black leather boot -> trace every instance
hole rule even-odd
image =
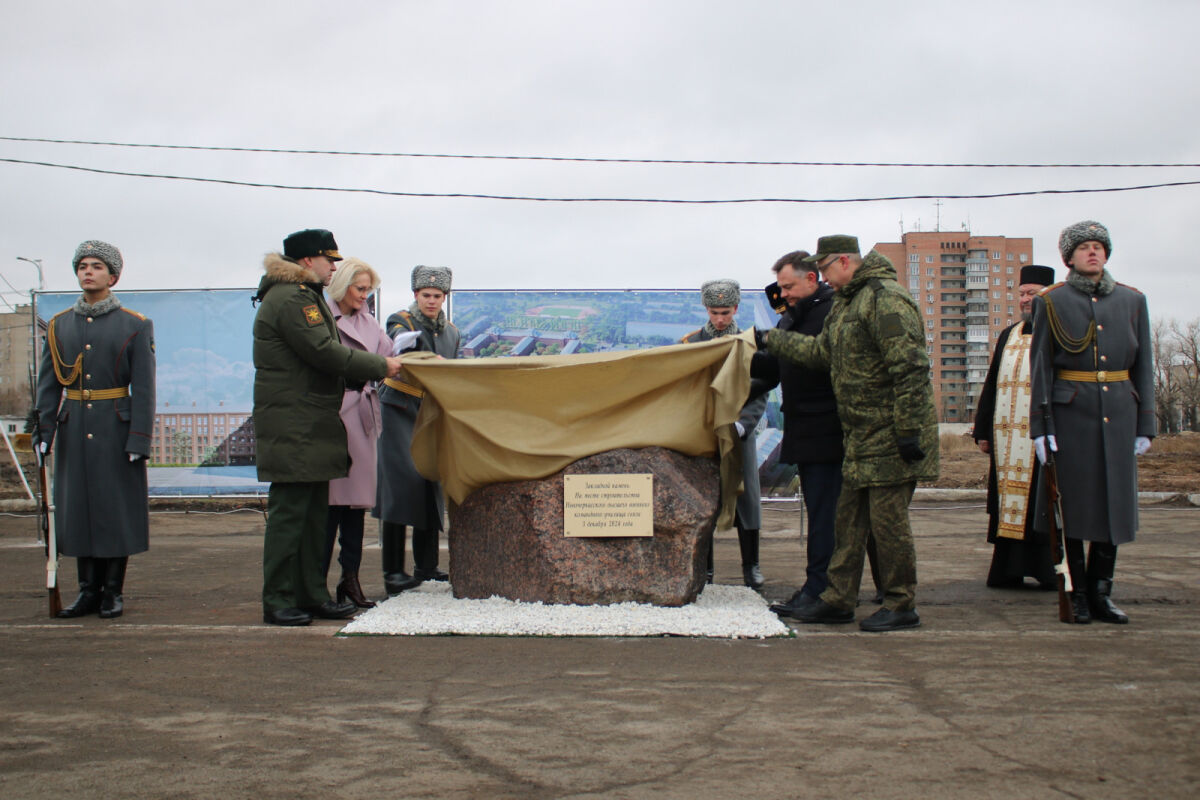
[[[1129,620],[1128,616],[1113,604],[1110,599],[1117,551],[1117,546],[1104,542],[1094,542],[1089,546],[1086,587],[1092,617],[1098,621],[1115,624],[1127,624]]]
[[[759,555],[760,533],[758,529],[745,529],[739,526],[737,530],[741,557],[744,584],[757,591],[764,585],[765,580],[759,568]]]
[[[418,586],[422,582],[405,571],[405,546],[407,530],[406,526],[384,521],[381,525],[380,541],[381,539],[383,579],[386,593],[390,596],[394,596],[404,591]]]
[[[1081,591],[1071,591],[1070,596],[1074,617],[1075,624],[1090,624],[1092,620],[1089,610],[1089,604],[1087,594]]]
[[[107,558],[105,568],[103,590],[99,613],[99,617],[109,619],[118,617],[123,614],[123,585],[127,567],[128,557]]]
[[[342,576],[336,588],[336,601],[341,603],[348,599],[359,608],[373,608],[376,604],[365,597],[358,578],[358,573],[343,570]]]
[[[439,532],[435,529],[424,529],[413,527],[412,543],[414,564],[414,577],[422,581],[446,581],[449,577],[447,573],[438,569],[439,551]]]
[[[100,609],[101,601],[101,577],[98,573],[99,559],[88,557],[78,557],[77,562],[77,568],[80,587],[80,591],[75,601],[70,605],[58,612],[57,617],[62,618],[72,618],[95,613]]]
[[[1093,618],[1098,621],[1115,624],[1127,624],[1129,620],[1128,616],[1111,602],[1110,597],[1113,581],[1105,579],[1095,579],[1088,582],[1087,591],[1090,610]]]

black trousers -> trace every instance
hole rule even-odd
[[[327,516],[324,561],[324,573],[327,577],[332,560],[332,551],[340,530],[340,548],[338,561],[345,573],[358,573],[362,560],[365,520],[365,509],[341,505],[330,505]]]
[[[808,530],[806,580],[800,591],[813,598],[818,598],[828,585],[827,571],[834,549],[835,537],[834,532],[836,511],[842,483],[841,463],[807,463],[797,465],[807,514]]]

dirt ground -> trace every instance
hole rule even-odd
[[[1138,489],[1143,492],[1167,492],[1189,494],[1200,494],[1200,433],[1189,432],[1155,438],[1149,452],[1138,459]],[[942,437],[941,460],[941,477],[930,486],[940,488],[971,488],[986,489],[989,457],[980,452],[971,437],[952,437],[946,435]]]
[[[979,503],[935,503],[917,494],[912,513],[919,557],[921,629],[868,635],[851,626],[794,626],[794,637],[762,641],[674,638],[338,637],[338,622],[283,630],[260,624],[262,516],[258,512],[152,514],[151,551],[131,559],[122,619],[48,620],[41,555],[31,518],[0,515],[0,797],[245,798],[596,798],[823,797],[932,798],[991,797],[1194,798],[1200,790],[1200,508],[1143,508],[1138,541],[1121,548],[1114,598],[1133,618],[1129,626],[1067,626],[1057,622],[1053,593],[984,588],[990,548],[984,541],[985,515]],[[786,598],[803,571],[795,504],[766,505],[762,561],[768,599]],[[727,532],[717,540],[717,581],[737,581],[736,540]],[[363,572],[369,593],[380,593],[379,547],[368,543]],[[64,586],[70,587],[74,562],[63,559]]]

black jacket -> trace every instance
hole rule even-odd
[[[842,428],[839,421],[831,380],[827,371],[806,368],[760,351],[756,356],[755,373],[762,376],[771,387],[782,384],[782,410],[784,417],[784,433],[780,459],[787,463],[839,463],[843,456]],[[782,315],[776,328],[812,335],[820,334],[836,293],[832,287],[822,283],[814,294],[798,302]]]

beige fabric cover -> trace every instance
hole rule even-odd
[[[418,471],[428,479],[440,481],[448,497],[460,504],[473,489],[495,483],[542,478],[583,457],[616,448],[666,447],[692,456],[720,454],[723,494],[718,527],[732,527],[735,498],[741,490],[741,465],[733,425],[749,393],[749,366],[754,349],[753,330],[697,344],[672,345],[643,350],[557,356],[443,360],[424,352],[404,355],[405,380],[426,391],[414,429],[412,456]]]

